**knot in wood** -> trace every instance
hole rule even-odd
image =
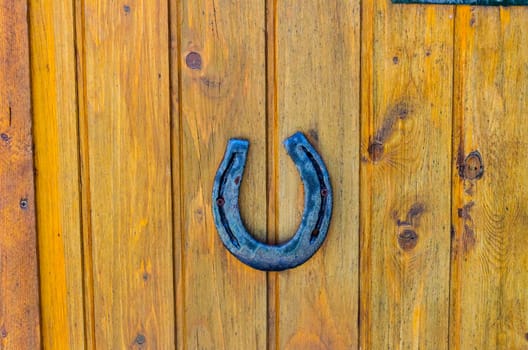
[[[380,161],[382,157],[384,152],[384,146],[382,142],[377,141],[373,141],[369,146],[368,148],[368,152],[371,160],[374,162]]]
[[[202,67],[202,61],[201,56],[199,53],[195,52],[190,52],[186,57],[186,65],[191,69],[196,70],[200,70]]]
[[[472,180],[476,180],[482,177],[484,172],[484,168],[482,158],[478,151],[473,151],[465,159],[463,164],[459,170],[459,174],[465,179]]]
[[[145,343],[146,342],[146,338],[143,334],[139,334],[137,335],[135,340],[136,344],[141,345]]]
[[[405,250],[403,251],[408,251],[413,249],[417,244],[418,238],[418,236],[415,231],[408,229],[406,229],[399,234],[398,239],[398,243],[401,249]]]

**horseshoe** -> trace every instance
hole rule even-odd
[[[212,207],[215,225],[225,247],[237,258],[244,263],[258,270],[271,271],[278,271],[293,268],[304,263],[320,248],[326,237],[331,217],[332,205],[332,190],[327,170],[320,156],[301,132],[297,132],[285,140],[283,144],[299,171],[304,187],[304,210],[300,225],[292,238],[284,244],[278,245],[269,245],[256,240],[246,229],[241,218],[238,205],[239,191],[247,157],[249,141],[240,139],[231,139],[228,143],[225,154],[215,177],[212,194]]]

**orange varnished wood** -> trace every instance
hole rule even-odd
[[[87,0],[82,2],[78,10],[78,36],[82,41],[78,50],[81,67],[79,75],[82,99],[80,116],[83,206],[83,234],[85,238],[85,275],[85,287],[87,291],[93,290],[93,299],[88,301],[87,315],[94,317],[87,332],[90,347],[101,349],[147,348],[152,349],[171,349],[175,347],[175,319],[174,312],[171,159],[170,96],[168,7],[166,1],[120,2],[101,0]]]
[[[30,5],[31,69],[32,86],[33,128],[35,151],[37,218],[39,245],[39,264],[40,274],[42,345],[44,349],[84,349],[84,343],[82,258],[80,226],[79,149],[77,129],[77,82],[76,77],[74,8],[72,2],[51,0],[31,0]]]
[[[30,31],[37,204],[33,198],[27,21],[24,1],[0,0],[0,215],[0,349],[39,349],[39,332],[34,209],[38,219],[43,349],[52,349],[412,349],[523,349],[528,347],[528,253],[526,206],[526,125],[528,8],[496,8],[393,4],[389,1],[346,1],[110,0],[30,0]],[[269,273],[249,269],[226,251],[217,234],[211,214],[211,186],[229,137],[247,138],[251,144],[241,191],[240,212],[249,229],[260,240],[272,243],[288,241],[302,218],[303,192],[298,173],[280,142],[296,131],[304,132],[327,164],[334,190],[334,212],[326,243],[306,264],[290,271]]]
[[[453,142],[453,205],[452,209],[453,235],[450,341],[451,349],[528,349],[528,223],[527,210],[528,184],[526,175],[528,160],[526,156],[528,128],[526,121],[528,86],[528,32],[526,28],[528,21],[528,8],[481,8],[459,7],[456,12],[455,97],[455,136]],[[470,156],[473,152],[479,152],[482,161]]]
[[[360,36],[359,31],[360,13],[359,2],[327,1],[310,0],[301,2],[277,1],[276,22],[276,85],[277,93],[276,156],[275,160],[277,193],[276,214],[278,240],[283,243],[292,236],[300,222],[303,209],[303,191],[298,172],[280,142],[298,130],[303,132],[321,155],[329,171],[334,196],[332,220],[326,241],[318,252],[301,267],[277,274],[276,295],[276,349],[352,349],[358,346],[357,318],[358,304],[359,161],[359,76]]]
[[[38,275],[36,244],[37,240],[36,233],[31,124],[30,68],[27,16],[27,4],[23,1],[0,0],[0,7],[0,348],[8,350],[38,349],[40,345]]]
[[[190,0],[181,2],[179,15],[171,19],[177,23],[173,28],[172,38],[180,41],[173,48],[176,52],[171,63],[175,67],[181,67],[180,90],[178,102],[179,114],[174,111],[175,123],[179,123],[180,132],[173,132],[173,144],[180,144],[179,169],[174,167],[173,172],[180,171],[182,192],[174,192],[174,196],[181,196],[181,230],[175,232],[175,242],[181,253],[181,272],[177,282],[180,288],[177,299],[183,310],[179,315],[178,325],[180,338],[178,342],[181,349],[266,349],[266,273],[254,270],[237,260],[224,248],[214,225],[211,208],[211,193],[214,178],[229,139],[235,137],[248,139],[250,143],[247,165],[241,187],[240,211],[249,230],[263,241],[266,237],[266,133],[265,10],[264,2],[246,1]]]
[[[394,5],[389,1],[363,2],[362,31],[362,62],[361,211],[360,343],[362,349],[446,349],[448,340],[449,292],[451,141],[452,113],[453,31],[454,23],[453,8],[449,6]]]

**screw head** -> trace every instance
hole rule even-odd
[[[25,210],[28,209],[29,205],[28,200],[26,198],[22,198],[19,203],[21,209]]]

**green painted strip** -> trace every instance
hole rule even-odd
[[[393,3],[404,4],[435,4],[458,5],[462,5],[485,6],[517,6],[528,5],[528,0],[392,0]]]

